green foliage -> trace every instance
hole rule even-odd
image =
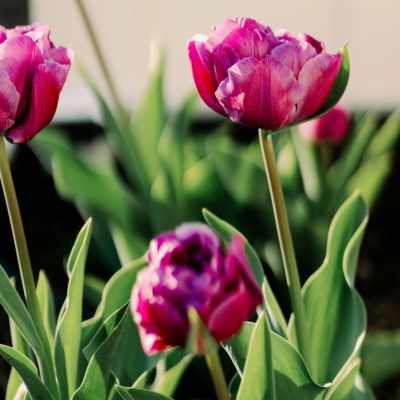
[[[266,316],[262,313],[259,317],[251,335],[250,342],[242,377],[237,396],[237,400],[245,400],[250,398],[257,400],[269,399],[273,400],[277,399],[272,358],[271,334]]]
[[[314,273],[305,284],[303,291],[309,334],[313,339],[310,343],[309,366],[311,373],[318,383],[322,384],[333,381],[343,367],[353,359],[359,352],[366,331],[366,313],[364,305],[354,286],[354,282],[362,236],[367,222],[367,211],[365,203],[359,195],[355,194],[343,204],[337,213],[331,225],[328,237],[326,258],[321,268]],[[295,325],[291,323],[291,331],[290,336],[294,338]]]

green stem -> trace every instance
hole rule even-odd
[[[212,350],[206,354],[206,359],[209,370],[214,383],[215,389],[217,394],[218,400],[230,400],[229,390],[228,389],[222,367],[218,354],[218,350]]]
[[[53,360],[51,351],[45,331],[36,292],[36,287],[22,221],[21,215],[6,151],[5,142],[5,137],[0,137],[0,178],[5,198],[10,222],[12,230],[15,247],[24,294],[28,309],[30,312],[42,342],[42,346],[41,353],[39,357],[40,370],[46,384],[48,384],[50,391],[57,395],[57,387]]]
[[[299,275],[295,253],[288,218],[283,192],[277,168],[271,134],[260,129],[259,134],[260,144],[271,198],[279,241],[290,298],[295,318],[295,322],[296,332],[299,348],[306,361],[308,358],[308,340],[310,339],[307,335],[307,325]]]
[[[125,114],[123,103],[120,97],[115,83],[113,79],[105,57],[99,42],[97,38],[97,34],[94,27],[92,23],[88,12],[83,0],[76,0],[78,7],[79,11],[81,15],[88,34],[90,38],[94,51],[99,63],[102,72],[116,107],[119,112],[123,115]]]

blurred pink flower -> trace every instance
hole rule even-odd
[[[337,105],[319,118],[301,124],[299,128],[302,135],[307,139],[316,143],[327,142],[334,144],[340,144],[347,136],[349,132],[350,118],[348,111],[340,105]]]
[[[294,123],[302,121],[316,114],[326,102],[341,67],[342,57],[341,53],[331,54],[326,52],[323,44],[307,34],[294,35],[285,31],[276,32],[252,19],[244,18],[227,19],[223,25],[215,29],[209,36],[199,35],[192,38],[188,44],[188,51],[195,83],[201,97],[210,108],[236,122],[252,127],[275,130]]]
[[[194,307],[216,341],[224,341],[238,332],[243,322],[251,316],[262,301],[262,294],[251,272],[244,250],[244,243],[242,238],[238,236],[233,239],[225,252],[219,239],[210,228],[202,224],[184,224],[172,232],[163,233],[152,240],[147,254],[148,266],[140,274],[132,292],[131,307],[133,316],[138,325],[143,347],[147,354],[157,353],[173,346],[181,346],[185,344],[189,332],[188,311],[189,307]]]
[[[46,25],[35,24],[27,26],[19,26],[12,29],[6,29],[0,26],[0,132],[3,132],[10,141],[18,143],[24,143],[30,140],[52,120],[56,110],[60,94],[71,66],[72,51],[62,47],[55,47],[50,38],[50,30]]]

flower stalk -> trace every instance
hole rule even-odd
[[[215,388],[217,395],[218,400],[230,400],[229,392],[223,371],[223,370],[217,350],[216,349],[208,352],[205,357]]]
[[[13,235],[17,258],[21,276],[24,293],[28,308],[35,318],[40,316],[39,304],[36,294],[36,288],[29,254],[19,207],[7,156],[4,136],[0,140],[0,175],[2,187],[6,202],[9,217]]]
[[[6,203],[13,236],[14,242],[24,294],[29,312],[30,312],[41,339],[41,354],[38,354],[39,365],[42,376],[50,391],[58,398],[58,390],[55,375],[54,364],[51,351],[44,327],[39,304],[36,292],[36,287],[29,253],[19,206],[7,155],[4,136],[0,138],[0,178]]]
[[[290,230],[289,222],[282,188],[276,163],[272,139],[270,132],[260,129],[259,132],[260,145],[270,193],[281,252],[285,271],[285,275],[295,319],[295,325],[298,344],[301,352],[307,362],[308,346],[307,323],[305,313],[304,304],[301,291],[301,287],[297,264],[293,242]]]

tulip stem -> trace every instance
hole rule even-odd
[[[218,400],[230,400],[229,392],[225,378],[220,360],[217,349],[209,351],[206,355],[206,359],[209,370],[214,383],[215,389],[217,394]]]
[[[6,149],[4,136],[0,138],[0,177],[11,226],[23,289],[28,309],[34,322],[41,340],[41,355],[44,359],[39,359],[40,369],[43,377],[51,392],[58,397],[54,366],[51,351],[43,323],[38,300],[36,293],[36,287],[27,244],[20,211],[7,154]]]
[[[97,38],[97,34],[93,25],[86,7],[83,0],[76,0],[78,7],[80,13],[84,23],[86,29],[89,36],[95,53],[105,80],[108,86],[109,90],[114,102],[116,107],[121,114],[124,114],[124,107],[120,97],[115,83],[113,79],[105,57],[99,42]]]
[[[301,353],[306,361],[308,360],[308,348],[307,323],[305,315],[305,309],[301,291],[301,287],[297,264],[293,242],[290,229],[283,191],[277,167],[272,138],[269,132],[260,129],[259,134],[260,144],[273,208],[277,232],[285,271],[285,275],[295,319],[295,325],[298,344]]]

